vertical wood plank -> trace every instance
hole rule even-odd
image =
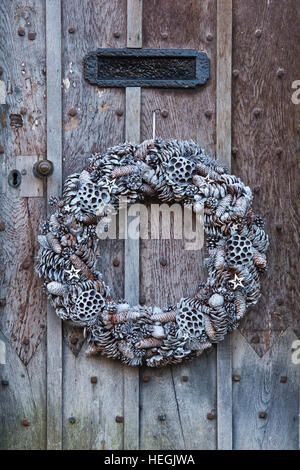
[[[190,362],[160,369],[142,369],[143,378],[140,382],[140,449],[216,449],[216,420],[207,419],[207,413],[216,414],[216,351],[213,350]],[[207,150],[211,155],[215,155],[216,111],[215,82],[216,74],[212,72],[210,79],[204,87],[183,90],[177,89],[142,89],[141,139],[149,139],[152,135],[152,114],[155,109],[167,110],[165,117],[157,113],[156,126],[156,135],[164,139],[174,138],[182,140],[192,139]],[[144,2],[143,21],[143,47],[152,48],[188,48],[206,51],[211,61],[211,70],[216,71],[216,0],[191,0],[187,3],[180,0],[156,0],[154,8],[154,2]],[[207,273],[204,264],[204,250],[185,250],[184,240],[169,239],[171,240],[140,240],[140,268],[141,272],[140,299],[149,305],[172,305],[183,297],[192,295],[200,281],[206,279]],[[209,119],[204,113],[209,110]],[[162,259],[166,260],[166,265],[161,263]]]
[[[127,0],[127,48],[142,48],[142,18],[143,0]]]
[[[132,450],[139,449],[139,369],[133,369],[128,367],[124,367],[124,449]],[[132,304],[138,304],[139,302],[139,244],[139,238],[135,240],[128,238],[128,233],[125,241],[125,271],[124,282],[125,298]],[[126,141],[140,143],[140,121],[141,99],[141,89],[136,87],[126,89],[126,116],[125,127]],[[142,47],[142,0],[127,0],[127,47],[133,47],[137,48]],[[130,223],[129,217],[127,223]]]
[[[232,0],[217,0],[217,64],[216,97],[216,107],[217,111],[216,120],[216,151],[218,160],[230,168],[231,166],[231,79],[232,57]],[[228,450],[232,449],[232,360],[231,337],[227,336],[224,341],[217,346],[217,445],[219,450]]]
[[[297,134],[300,130],[296,124],[300,119],[300,105],[295,105],[291,99],[293,91],[291,85],[299,76],[299,60],[294,59],[300,57],[300,8],[296,8],[294,0],[287,0],[283,2],[264,2],[257,0],[245,4],[236,0],[233,3],[233,68],[239,75],[233,78],[232,97],[233,122],[232,131],[232,143],[235,151],[232,163],[233,173],[237,175],[254,190],[253,210],[265,218],[270,244],[268,254],[268,272],[263,276],[261,284],[262,295],[257,304],[250,308],[241,324],[240,330],[255,351],[262,356],[273,344],[278,336],[292,325],[296,334],[300,336],[300,320],[299,309],[294,307],[300,305],[299,272],[300,200],[298,196],[300,183],[300,146],[297,147]],[[278,48],[278,37],[282,46]]]
[[[240,450],[297,450],[299,445],[298,434],[299,393],[300,373],[299,365],[293,363],[291,359],[292,344],[298,339],[292,328],[288,328],[277,340],[269,351],[261,359],[239,331],[235,331],[233,335],[233,373],[240,375],[240,380],[233,383],[233,448]]]
[[[47,158],[53,162],[54,168],[53,175],[47,180],[47,201],[52,196],[56,196],[60,194],[62,189],[62,135],[61,70],[61,0],[46,0],[46,59],[47,81]],[[58,450],[62,448],[62,328],[61,321],[55,314],[52,308],[48,305],[47,314],[47,448],[50,450]]]
[[[216,122],[217,129],[216,144],[216,153],[220,162],[231,167],[231,90],[232,82],[231,78],[232,74],[232,0],[217,0],[217,69],[216,92],[216,107],[217,111]]]

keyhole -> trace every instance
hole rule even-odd
[[[19,171],[15,169],[9,173],[8,180],[10,186],[16,188],[20,186],[21,182],[21,175]]]

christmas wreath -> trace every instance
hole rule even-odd
[[[49,201],[54,208],[52,215],[42,225],[39,237],[40,249],[38,256],[37,272],[45,279],[45,289],[60,319],[84,328],[89,342],[88,354],[98,353],[133,366],[145,364],[153,368],[176,363],[201,355],[203,351],[222,340],[227,333],[237,328],[249,305],[256,303],[260,295],[259,275],[266,270],[266,252],[269,244],[262,218],[251,211],[252,194],[250,189],[192,141],[154,139],[138,145],[126,143],[111,148],[104,154],[93,154],[88,165],[82,172],[69,176],[64,183],[63,196]],[[99,232],[107,231],[113,210],[117,210],[121,198],[125,198],[129,204],[151,198],[164,202],[178,202],[184,206],[192,207],[195,212],[204,206],[204,220],[205,242],[208,255],[205,261],[208,272],[208,279],[199,285],[198,290],[192,296],[183,298],[175,305],[163,307],[131,306],[124,300],[116,300],[111,297],[102,275],[96,268],[96,256]]]

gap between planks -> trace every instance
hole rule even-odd
[[[217,140],[216,149],[217,158],[223,164],[231,169],[231,119],[232,111],[231,107],[232,63],[232,0],[217,0],[217,66],[216,89],[216,136]],[[222,450],[232,450],[232,342],[231,335],[227,335],[224,341],[218,344],[217,349],[217,449]]]
[[[129,450],[135,450],[139,449],[139,368],[124,367],[123,381],[124,387],[124,449]],[[139,304],[139,237],[136,241],[127,237],[125,241],[125,297],[128,302],[134,305]],[[126,88],[126,120],[125,125],[126,141],[140,143],[140,124],[141,102],[141,89],[137,87]],[[127,0],[127,47],[138,48],[142,48],[142,0]],[[130,221],[129,216],[127,222],[127,228]]]

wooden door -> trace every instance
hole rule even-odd
[[[300,55],[299,11],[294,0],[127,0],[3,0],[0,5],[0,155],[2,168],[0,233],[2,253],[0,314],[1,318],[0,359],[1,385],[1,449],[299,449],[299,401],[300,367],[295,351],[300,330],[298,278],[299,232],[299,139],[300,105],[292,102],[293,82],[300,79],[297,65]],[[61,191],[62,180],[71,173],[82,169],[91,153],[104,150],[127,139],[144,140],[152,136],[152,113],[156,109],[163,111],[157,117],[157,134],[163,138],[193,139],[213,155],[230,164],[233,172],[254,189],[254,208],[266,218],[270,239],[269,270],[263,281],[263,295],[256,307],[251,309],[237,332],[209,353],[190,363],[162,369],[131,369],[111,360],[85,356],[86,343],[80,330],[61,324],[47,305],[41,282],[34,271],[39,223],[47,214],[47,199]],[[114,293],[119,297],[138,298],[141,303],[172,303],[195,288],[204,274],[202,255],[196,252],[185,252],[179,240],[143,240],[134,246],[120,241],[102,241],[99,262]],[[87,52],[101,48],[127,47],[188,49],[204,50],[211,60],[211,78],[205,86],[187,90],[153,89],[98,89],[83,80],[82,59]],[[54,162],[55,172],[46,183],[37,182],[30,172],[33,162],[46,157]],[[21,187],[13,188],[7,182],[8,172],[17,167],[22,175]],[[135,269],[129,268],[129,255],[135,253]],[[139,283],[132,282],[139,275]]]

